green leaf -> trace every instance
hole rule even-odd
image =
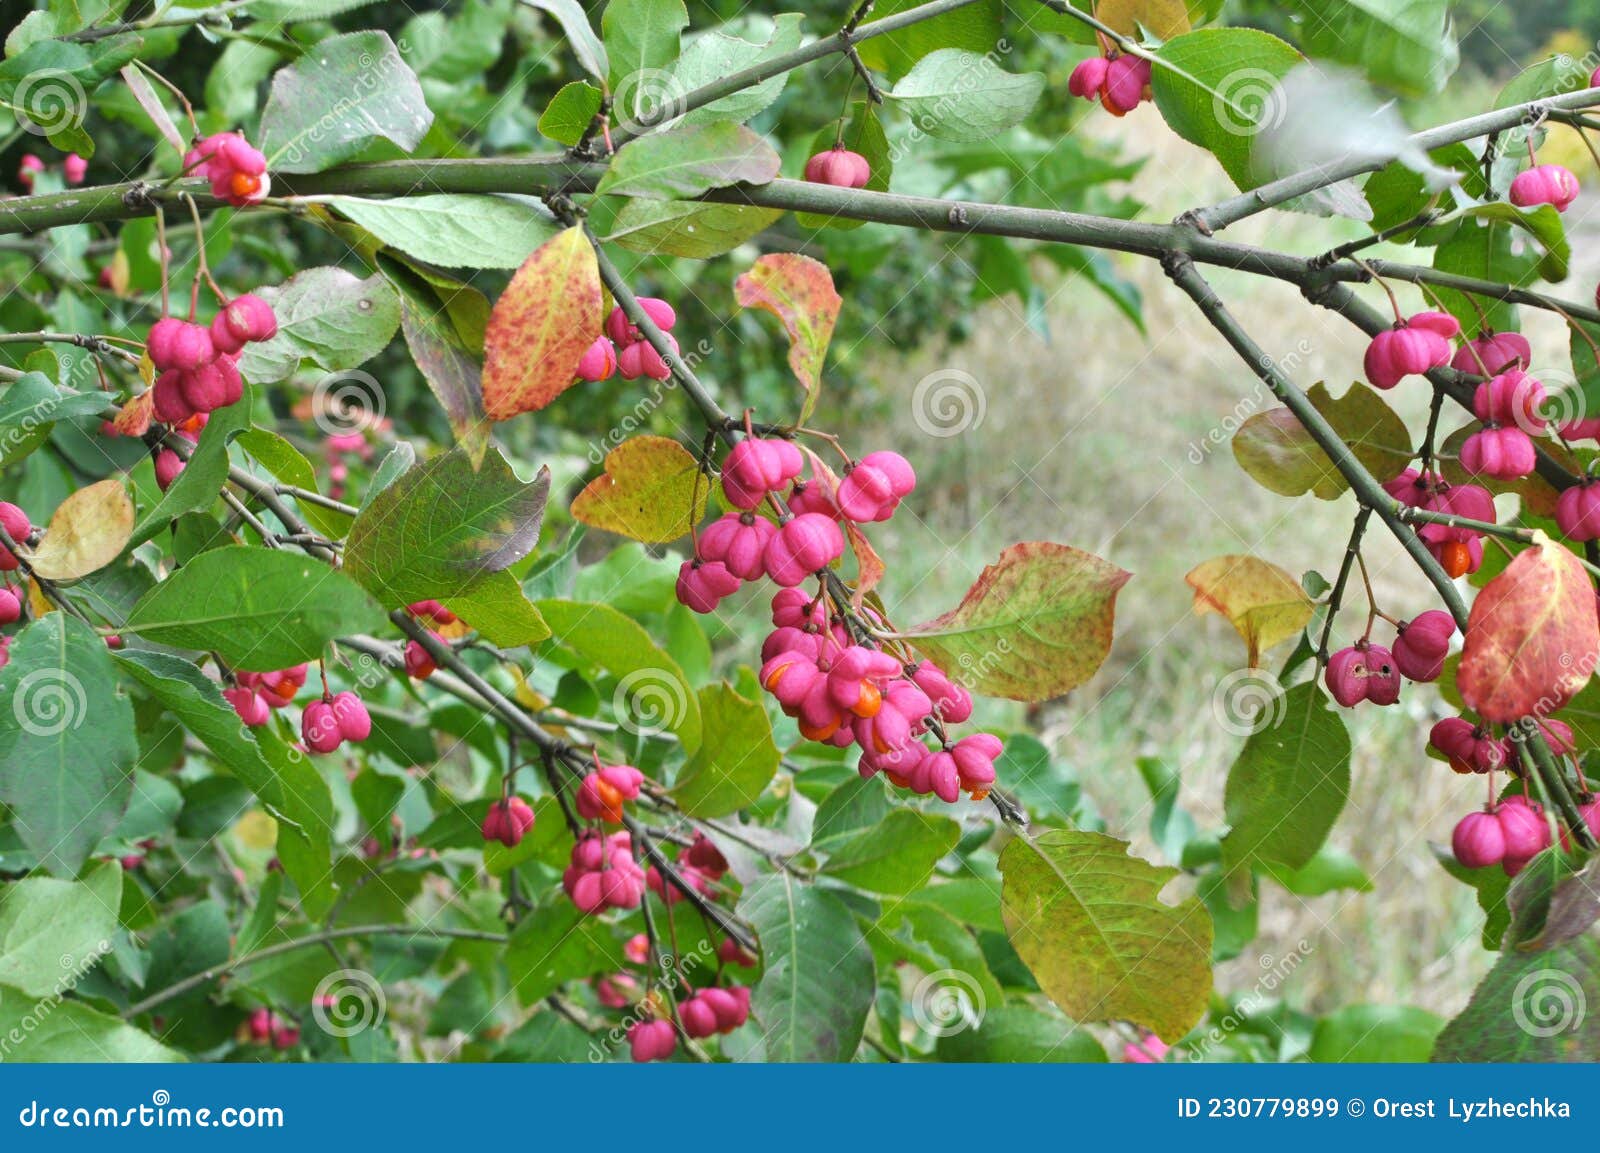
[[[9,661],[0,680],[0,800],[10,807],[13,827],[23,843],[53,875],[74,877],[101,839],[117,827],[134,790],[132,770],[139,754],[131,704],[118,686],[110,654],[101,638],[86,624],[62,612],[51,612],[24,628],[11,643]]]
[[[116,862],[110,860],[93,868],[81,882],[32,876],[0,887],[0,982],[33,997],[47,997],[69,987],[110,950],[111,939],[119,929],[118,913],[122,895],[122,872]]]
[[[372,4],[375,0],[252,0],[242,9],[255,19],[282,24],[323,19]]]
[[[1014,74],[1001,69],[988,55],[944,48],[921,59],[887,96],[903,107],[919,130],[937,138],[965,142],[985,141],[1026,119],[1044,90],[1043,73]]]
[[[780,157],[764,139],[743,125],[723,122],[709,125],[688,125],[648,135],[630,142],[618,151],[596,188],[598,194],[669,200],[693,198],[708,190],[738,183],[765,184],[779,174]]]
[[[308,459],[291,443],[275,433],[263,428],[251,427],[240,433],[237,444],[280,483],[314,492],[318,491],[316,473]],[[332,540],[342,540],[349,530],[352,520],[350,516],[309,500],[295,500],[300,513],[315,530]]]
[[[1106,1063],[1107,1056],[1099,1041],[1057,1012],[1019,1003],[1001,1005],[987,1011],[975,1026],[941,1035],[935,1046],[939,1061],[968,1063]]]
[[[859,45],[859,54],[868,68],[887,73],[896,80],[908,73],[919,60],[939,49],[960,49],[981,54],[994,50],[1001,37],[1002,3],[998,0],[980,0],[929,20],[921,21],[895,31],[862,41]],[[872,22],[895,16],[919,6],[924,0],[878,0],[872,11]]]
[[[1269,861],[1298,870],[1313,860],[1344,806],[1350,783],[1351,742],[1342,717],[1328,707],[1328,700],[1314,681],[1292,687],[1263,713],[1229,772],[1225,793],[1225,810],[1230,829],[1222,844],[1224,870],[1231,874]]]
[[[1585,934],[1549,949],[1526,952],[1514,949],[1503,950],[1493,968],[1478,986],[1465,1009],[1439,1035],[1432,1054],[1433,1061],[1508,1062],[1575,1062],[1600,1060],[1600,1016],[1592,1008],[1600,1003],[1600,941]]]
[[[675,439],[642,434],[620,443],[606,455],[603,474],[588,484],[573,501],[570,512],[576,521],[648,543],[663,543],[683,536],[702,518],[712,482],[701,475],[697,459]]]
[[[634,731],[675,731],[687,749],[698,749],[703,725],[698,700],[679,666],[637,621],[607,605],[545,598],[534,603],[552,631],[556,641],[609,672],[619,680],[612,702],[620,720]]]
[[[783,215],[782,210],[743,205],[704,204],[688,201],[662,201],[631,199],[625,202],[613,220],[610,233],[605,239],[627,250],[651,255],[676,256],[694,259],[708,259],[733,250],[768,228]]]
[[[242,783],[260,799],[277,822],[278,852],[287,872],[296,883],[308,915],[319,916],[330,907],[335,895],[329,865],[333,803],[326,783],[305,755],[289,748],[266,727],[252,729],[242,725],[217,684],[189,662],[165,653],[132,650],[117,654],[118,665],[140,683]]]
[[[1440,220],[1441,224],[1463,217],[1510,224],[1520,228],[1537,239],[1546,254],[1537,267],[1540,276],[1549,281],[1561,281],[1567,276],[1571,252],[1565,232],[1561,215],[1553,205],[1544,204],[1529,208],[1522,208],[1503,201],[1494,201],[1488,203],[1468,206]]]
[[[467,450],[460,446],[410,469],[371,500],[358,515],[347,536],[343,570],[388,608],[423,599],[448,597],[471,591],[475,583],[525,557],[537,544],[549,487],[549,469],[541,468],[532,481],[521,480],[496,448],[486,454],[481,464],[475,467]]]
[[[179,1062],[183,1057],[139,1030],[78,1001],[52,999],[48,1013],[42,1011],[37,998],[15,988],[0,986],[0,1036],[19,1039],[6,1050],[6,1061],[23,1063],[124,1062]]]
[[[852,834],[871,827],[886,817],[892,809],[883,780],[877,776],[866,778],[853,775],[832,790],[819,802],[812,824],[812,847],[825,849],[827,845],[846,839]]]
[[[1446,1022],[1432,1013],[1418,1008],[1382,1005],[1350,1005],[1318,1020],[1308,1054],[1312,1061],[1326,1063],[1420,1063],[1428,1060],[1436,1038]]]
[[[1294,497],[1309,492],[1321,500],[1334,500],[1350,488],[1343,475],[1288,408],[1277,407],[1249,416],[1234,435],[1231,448],[1241,468],[1261,486],[1280,495]],[[1370,473],[1385,478],[1400,474],[1412,456],[1411,439],[1405,424],[1375,390],[1356,382],[1339,398],[1332,397],[1323,381],[1311,387],[1307,396]]]
[[[1251,151],[1255,135],[1273,120],[1275,84],[1303,59],[1295,49],[1270,34],[1251,28],[1201,29],[1172,39],[1159,49],[1151,80],[1155,103],[1167,123],[1180,137],[1213,153],[1233,182],[1243,191],[1257,186],[1262,176],[1252,170]]]
[[[681,32],[690,24],[683,0],[609,0],[604,9],[601,25],[606,54],[609,58],[609,78],[618,116],[637,121],[640,106],[633,102],[651,85],[651,74],[663,72],[679,58]]]
[[[563,86],[555,95],[537,122],[538,131],[545,137],[569,148],[578,144],[600,110],[603,98],[601,90],[583,81],[573,81]]]
[[[1175,906],[1162,903],[1158,894],[1179,870],[1156,867],[1128,853],[1126,843],[1098,833],[1056,830],[1035,838],[1017,834],[1001,853],[1003,913],[1010,942],[1049,997],[1077,1022],[1125,1019],[1166,1038],[1181,1038],[1204,1016],[1211,988],[1212,922],[1200,902],[1191,896]]]
[[[908,631],[907,640],[946,669],[961,669],[966,687],[979,693],[1033,702],[1061,695],[1086,681],[1098,669],[1110,648],[1116,594],[1132,574],[1092,555],[1064,545],[1045,542],[1026,542],[1008,547],[995,564],[986,567],[955,609]]]
[[[398,295],[402,331],[409,352],[443,411],[458,442],[465,446],[474,462],[481,461],[489,437],[482,396],[482,360],[485,333],[490,310],[487,299],[474,288],[390,255],[378,254],[379,265]],[[376,477],[369,493],[381,490]]]
[[[334,195],[321,199],[390,246],[416,258],[445,268],[515,268],[558,230],[551,216],[528,201],[505,196],[438,194],[379,200]]]
[[[773,740],[771,726],[763,702],[740,696],[729,683],[725,682],[702,688],[698,698],[703,730],[702,740],[676,777],[671,793],[682,810],[692,817],[714,818],[728,815],[755,803],[779,769],[781,755]]]
[[[97,393],[68,394],[61,392],[42,372],[26,372],[0,393],[0,465],[10,466],[20,461],[47,439],[55,422],[79,416],[98,415],[106,406],[106,397]]]
[[[1528,286],[1535,278],[1540,256],[1528,246],[1514,254],[1512,247],[1512,228],[1506,224],[1493,221],[1483,224],[1467,219],[1454,234],[1435,249],[1433,266],[1438,271],[1491,280],[1514,287]],[[1476,308],[1472,299],[1450,288],[1439,286],[1434,291],[1447,310],[1471,333],[1487,326],[1497,331],[1515,331],[1519,328],[1514,305],[1488,297],[1478,298]]]
[[[399,305],[393,290],[380,274],[363,280],[340,268],[322,267],[303,270],[275,288],[263,288],[258,294],[274,307],[278,322],[278,333],[268,341],[247,345],[238,363],[242,374],[255,383],[268,383],[283,379],[297,370],[304,359],[334,374],[356,368],[387,347],[399,324]],[[324,384],[324,391],[340,377]]]
[[[1373,82],[1409,95],[1430,95],[1441,91],[1460,63],[1459,47],[1453,29],[1448,0],[1292,0],[1282,7],[1286,15],[1297,20],[1296,25],[1302,45],[1311,56],[1362,68]]]
[[[232,667],[241,671],[272,671],[321,657],[324,646],[338,636],[381,629],[384,617],[366,594],[344,574],[294,552],[235,546],[202,552],[139,600],[122,629],[153,643],[200,651],[215,651]]]
[[[848,908],[836,896],[799,883],[787,873],[778,873],[748,886],[738,905],[739,915],[758,932],[765,967],[752,995],[752,1013],[763,1029],[768,1060],[790,1062],[834,1062],[850,1060],[859,1044],[876,985],[873,955]]]
[[[803,17],[797,13],[785,13],[761,22],[760,31],[767,32],[767,40],[758,43],[718,30],[707,31],[692,38],[684,48],[672,71],[679,98],[743,70],[770,61],[799,47],[803,34]],[[746,122],[774,103],[783,92],[789,73],[784,72],[687,113],[685,123],[698,124],[722,121]]]
[[[1531,65],[1522,71],[1501,89],[1494,103],[1496,110],[1565,94],[1587,88],[1591,71],[1583,66],[1583,60],[1566,54],[1560,54]]]
[[[329,37],[275,75],[261,121],[262,146],[272,172],[317,173],[354,158],[375,140],[383,137],[408,153],[418,147],[433,121],[418,80],[384,31],[360,31]]]
[[[567,982],[607,972],[615,972],[623,967],[620,939],[614,935],[605,920],[580,913],[559,889],[526,917],[513,934],[505,953],[505,967],[522,1006],[534,1005]]]
[[[610,68],[605,47],[596,35],[582,6],[577,0],[522,0],[531,7],[547,12],[559,23],[580,65],[592,76],[603,84],[607,81]]]
[[[908,894],[927,885],[939,860],[954,848],[960,836],[960,826],[952,819],[901,807],[892,811],[877,825],[831,846],[823,872],[858,888],[872,892],[896,895]]]
[[[477,581],[467,591],[443,596],[447,607],[491,643],[504,648],[512,648],[536,643],[550,637],[550,629],[510,572],[495,572]]]
[[[1300,896],[1313,897],[1336,891],[1367,892],[1373,890],[1373,883],[1359,863],[1346,852],[1324,845],[1308,863],[1297,869],[1266,861],[1263,871],[1288,891]]]
[[[231,464],[228,451],[229,443],[245,429],[249,427],[255,402],[255,389],[247,388],[241,401],[215,411],[204,428],[186,466],[156,504],[148,510],[136,525],[129,542],[131,547],[148,541],[184,514],[210,508],[225,484]]]

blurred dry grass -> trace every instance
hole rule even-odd
[[[1217,727],[1211,697],[1218,678],[1243,665],[1243,647],[1219,617],[1194,617],[1184,574],[1198,562],[1223,553],[1256,553],[1298,574],[1312,567],[1333,577],[1355,512],[1353,501],[1283,500],[1255,486],[1235,464],[1227,440],[1240,418],[1276,403],[1152,262],[1123,257],[1117,265],[1145,294],[1146,339],[1088,285],[1069,280],[1049,302],[1050,343],[1031,332],[1014,300],[987,305],[972,341],[954,349],[929,348],[877,371],[894,419],[860,434],[861,442],[898,447],[918,462],[924,486],[917,516],[899,516],[879,536],[884,554],[931,558],[918,582],[899,569],[885,590],[898,621],[918,621],[950,607],[982,567],[1015,539],[1051,539],[1106,556],[1137,574],[1121,594],[1113,655],[1092,683],[1043,712],[1041,736],[1077,773],[1112,828],[1149,856],[1156,850],[1143,835],[1149,804],[1134,758],[1159,755],[1183,774],[1182,803],[1203,827],[1221,827],[1223,781],[1241,741]],[[1348,717],[1356,748],[1352,796],[1330,842],[1356,857],[1374,880],[1374,891],[1301,899],[1268,882],[1262,886],[1259,939],[1219,972],[1218,990],[1244,994],[1269,962],[1307,941],[1311,951],[1283,990],[1292,1005],[1315,1012],[1355,1002],[1410,1003],[1448,1015],[1458,1011],[1493,958],[1477,946],[1481,919],[1469,890],[1443,873],[1428,845],[1447,842],[1455,819],[1479,800],[1479,785],[1459,779],[1423,754],[1426,728],[1444,709],[1434,690],[1412,687],[1396,709],[1362,709]],[[1324,378],[1337,393],[1359,376],[1364,337],[1343,319],[1311,307],[1287,286],[1219,272],[1212,278],[1254,337],[1304,386]],[[1231,192],[1213,161],[1152,123],[1148,107],[1115,127],[1091,117],[1087,131],[1116,131],[1149,158],[1136,192],[1151,205],[1146,218],[1163,219]],[[917,382],[951,368],[969,374],[982,392],[982,422],[949,440],[926,436],[911,417]],[[1429,589],[1380,525],[1373,526],[1366,551],[1382,608],[1398,616],[1433,607]],[[1234,227],[1228,236],[1311,255],[1364,230],[1352,223],[1272,214]],[[1537,351],[1566,362],[1564,327],[1537,316],[1526,324]],[[1401,388],[1389,398],[1419,434],[1427,407],[1423,390]],[[1567,291],[1584,297],[1596,271],[1578,255]],[[1352,641],[1362,624],[1360,607],[1344,616],[1335,635]],[[1568,229],[1583,228],[1575,206]]]

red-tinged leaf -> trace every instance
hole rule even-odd
[[[906,639],[976,693],[1034,702],[1061,695],[1090,679],[1103,661],[1111,645],[1116,594],[1132,574],[1091,554],[1064,545],[1046,542],[1024,542],[1007,548],[996,563],[986,567],[955,609],[910,631]]]
[[[811,258],[795,253],[773,253],[761,257],[749,271],[736,278],[735,295],[740,307],[764,309],[781,319],[790,339],[789,365],[807,393],[799,422],[807,420],[818,399],[824,361],[842,303],[827,266]]]
[[[153,420],[153,397],[150,391],[146,390],[123,405],[111,423],[119,436],[143,436],[148,430]]]
[[[601,332],[602,293],[595,254],[581,226],[564,230],[538,249],[523,263],[496,304],[487,323],[482,391],[486,413],[493,422],[546,407],[575,382],[578,361]]]
[[[621,443],[607,454],[604,472],[575,497],[570,510],[574,520],[647,543],[662,543],[682,537],[703,514],[710,491],[710,482],[701,477],[695,456],[674,439],[641,434]]]
[[[1597,617],[1596,596],[1580,560],[1567,549],[1536,532],[1534,544],[1522,552],[1479,593],[1470,613],[1456,684],[1464,702],[1488,721],[1507,724],[1529,716],[1544,716],[1561,707],[1587,683],[1600,653],[1600,621]]]
[[[1209,559],[1189,572],[1185,579],[1194,590],[1194,606],[1197,614],[1215,612],[1227,618],[1246,642],[1248,667],[1258,667],[1261,652],[1297,635],[1310,619],[1313,605],[1297,581],[1282,568],[1252,556],[1230,555]]]

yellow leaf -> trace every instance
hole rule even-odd
[[[1245,641],[1249,667],[1258,667],[1261,652],[1296,636],[1310,620],[1313,605],[1297,581],[1282,568],[1252,556],[1228,555],[1205,561],[1184,578],[1195,591],[1195,611],[1199,614],[1214,612],[1226,617]]]

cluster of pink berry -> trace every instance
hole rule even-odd
[[[213,196],[236,207],[243,207],[263,201],[271,190],[265,155],[250,144],[238,132],[225,132],[212,135],[197,142],[184,157],[184,170],[210,181]]]
[[[1551,844],[1549,826],[1541,806],[1520,795],[1506,798],[1498,804],[1480,811],[1467,814],[1455,827],[1452,837],[1452,848],[1457,859],[1465,868],[1474,869],[1499,864],[1508,875],[1515,875],[1537,854]],[[1586,823],[1592,822],[1586,813]]]
[[[323,446],[329,458],[329,496],[336,500],[344,498],[349,472],[346,456],[354,456],[364,462],[371,461],[373,449],[364,429],[353,429],[349,431],[330,434],[324,438]]]
[[[437,670],[437,663],[424,645],[416,639],[408,639],[404,649],[404,665],[407,675],[417,680],[425,680]],[[407,611],[420,620],[428,620],[440,627],[451,625],[457,621],[456,615],[439,602],[431,599],[416,602],[407,606]],[[435,639],[442,643],[444,639],[430,629]]]
[[[345,741],[362,742],[370,735],[372,726],[369,712],[355,692],[344,691],[331,695],[325,691],[323,697],[308,704],[302,712],[301,726],[302,740],[310,752],[321,754],[330,753],[338,749]]]
[[[605,381],[618,371],[626,381],[644,377],[664,382],[670,377],[671,371],[666,361],[620,308],[613,308],[604,325],[605,334],[594,341],[579,361],[576,374],[580,379],[591,382]],[[669,331],[676,324],[676,313],[670,304],[658,298],[640,297],[637,301],[640,307],[663,332],[674,356],[679,347]]]
[[[638,798],[644,779],[643,772],[628,764],[602,765],[597,762],[597,768],[583,777],[576,792],[575,806],[580,816],[587,820],[618,824],[623,821],[623,804]]]
[[[0,523],[12,541],[20,545],[29,540],[34,530],[30,519],[20,507],[9,502],[0,501]],[[22,597],[9,583],[0,583],[0,625],[13,623],[22,616]],[[20,561],[6,546],[0,545],[0,572],[10,572],[18,569]],[[0,655],[0,667],[3,667],[5,658]]]
[[[631,834],[625,830],[608,834],[591,828],[581,834],[574,845],[568,867],[563,874],[563,888],[578,909],[585,914],[596,914],[608,908],[636,909],[643,900],[646,889],[646,877],[633,855]]]
[[[520,843],[523,837],[535,824],[535,811],[521,797],[512,796],[492,803],[482,823],[481,830],[484,841],[497,841],[509,848],[514,848]]]
[[[264,673],[240,672],[235,675],[235,687],[223,690],[222,694],[233,707],[243,723],[249,726],[258,726],[267,723],[271,710],[289,706],[305,683],[309,665],[301,664],[291,668]]]
[[[209,327],[167,316],[155,321],[147,340],[147,352],[158,375],[151,394],[156,419],[175,425],[197,414],[205,414],[239,401],[243,386],[236,359],[246,343],[269,340],[277,331],[276,315],[266,302],[253,294],[241,295],[220,310]]]
[[[1389,495],[1405,506],[1486,523],[1494,523],[1496,519],[1493,497],[1486,489],[1474,484],[1450,485],[1438,472],[1423,473],[1413,468],[1408,468],[1382,486]],[[1472,528],[1429,523],[1419,526],[1417,534],[1448,575],[1455,577],[1478,571],[1483,559],[1482,533]]]
[[[45,170],[47,166],[43,160],[35,154],[28,153],[21,156],[17,177],[19,185],[26,191],[32,191],[36,174]],[[64,182],[69,186],[75,186],[82,183],[87,173],[87,161],[77,153],[71,153],[63,160],[62,167]]]
[[[843,621],[830,621],[825,597],[809,598],[795,587],[842,556],[845,543],[840,520],[863,524],[888,520],[917,483],[911,464],[898,454],[880,450],[850,464],[836,486],[824,475],[803,481],[804,455],[786,439],[749,437],[735,445],[723,462],[721,484],[729,504],[744,511],[725,514],[698,535],[695,555],[679,569],[677,599],[696,612],[708,613],[744,582],[767,577],[783,588],[772,601],[773,632],[764,643],[761,682],[809,740],[862,747],[861,774],[868,777],[882,770],[895,785],[954,802],[964,788],[978,800],[992,787],[1000,741],[982,733],[931,749],[919,738],[926,732],[942,733],[940,722],[960,723],[972,714],[972,698],[930,662],[907,667],[890,654],[855,643]],[[769,500],[785,512],[777,524],[754,511]]]
[[[1455,629],[1453,617],[1441,610],[1428,610],[1410,621],[1399,624],[1392,650],[1364,639],[1331,655],[1324,678],[1329,692],[1342,707],[1350,708],[1364,700],[1379,705],[1392,705],[1399,699],[1402,676],[1418,683],[1432,682],[1440,675]]]
[[[681,849],[676,859],[676,871],[683,881],[704,895],[714,896],[718,884],[727,871],[728,864],[722,853],[704,834],[697,832],[691,844]],[[685,898],[685,893],[677,886],[668,884],[655,866],[651,865],[646,871],[647,888],[669,906]]]
[[[1430,731],[1429,744],[1444,757],[1454,772],[1483,774],[1504,768],[1520,774],[1519,760],[1515,744],[1504,739],[1495,739],[1486,726],[1476,725],[1462,717],[1447,717],[1437,722]],[[1574,735],[1569,725],[1547,717],[1539,722],[1539,728],[1556,756],[1570,755],[1575,749]]]
[[[291,1049],[298,1043],[301,1033],[300,1027],[293,1019],[276,1014],[263,1006],[252,1011],[247,1020],[246,1034],[250,1042],[260,1045],[268,1045],[279,1050]]]
[[[1130,55],[1115,53],[1109,56],[1096,56],[1083,60],[1073,70],[1067,83],[1070,94],[1089,100],[1098,100],[1107,111],[1120,118],[1151,97],[1152,66],[1147,59]]]
[[[841,144],[816,154],[808,159],[804,172],[804,179],[809,182],[845,188],[858,189],[865,187],[871,177],[871,165],[864,156],[844,148]]]

